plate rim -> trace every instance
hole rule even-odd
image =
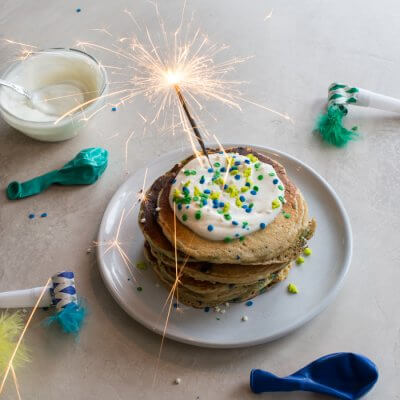
[[[303,318],[288,326],[284,329],[274,334],[262,338],[222,343],[218,342],[202,341],[186,337],[176,334],[166,332],[165,337],[175,341],[199,347],[214,348],[237,348],[248,347],[267,343],[278,339],[291,333],[309,322],[328,307],[334,300],[343,286],[346,277],[350,267],[353,251],[353,237],[350,220],[342,201],[333,188],[316,170],[297,158],[285,152],[264,145],[252,144],[223,143],[222,147],[251,147],[257,150],[269,153],[275,153],[286,158],[312,173],[323,185],[328,191],[334,200],[342,217],[344,230],[347,237],[347,246],[348,250],[343,263],[343,267],[335,283],[327,296],[310,312]],[[159,329],[138,314],[133,313],[125,304],[122,297],[113,288],[107,277],[107,268],[102,254],[98,247],[96,253],[99,270],[105,286],[113,298],[124,311],[133,319],[151,331],[160,335],[163,335],[163,329]],[[97,239],[100,244],[102,241],[102,235],[108,215],[114,207],[115,200],[118,198],[123,189],[137,174],[158,164],[164,159],[168,159],[173,154],[185,154],[192,151],[191,147],[187,146],[166,153],[146,167],[142,167],[120,185],[109,201],[103,215],[99,228]],[[216,144],[205,143],[207,147],[215,147]]]

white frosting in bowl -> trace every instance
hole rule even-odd
[[[10,125],[30,136],[40,140],[56,141],[66,139],[76,135],[77,129],[81,126],[87,117],[100,107],[101,101],[97,98],[105,93],[106,81],[106,74],[104,69],[97,61],[87,54],[77,50],[65,49],[51,49],[34,53],[26,59],[15,64],[1,77],[5,80],[20,85],[32,93],[32,99],[27,98],[6,87],[0,88],[0,110],[3,117]],[[75,108],[77,108],[58,122],[59,118]],[[77,109],[78,105],[83,105]]]
[[[254,156],[250,154],[246,156],[231,153],[227,154],[221,153],[210,154],[210,160],[214,168],[210,168],[206,157],[195,158],[188,163],[179,171],[174,182],[171,187],[169,199],[171,208],[175,207],[177,218],[185,225],[198,235],[209,240],[230,242],[235,239],[239,239],[260,229],[265,229],[268,224],[272,222],[281,211],[284,201],[284,187],[272,166],[259,160]]]

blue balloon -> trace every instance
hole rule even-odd
[[[272,392],[306,391],[326,394],[340,399],[351,400],[358,399],[367,393],[374,385],[378,378],[378,371],[376,365],[370,360],[364,356],[353,353],[335,353],[319,358],[293,374],[283,378],[278,377],[272,373],[258,369],[253,369],[250,374],[250,386],[253,393]]]

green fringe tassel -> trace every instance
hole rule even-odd
[[[349,141],[354,140],[358,137],[358,133],[353,130],[349,130],[344,127],[342,121],[347,113],[347,108],[342,105],[333,104],[328,107],[327,113],[319,116],[317,122],[316,129],[320,134],[323,140],[335,146],[340,148],[345,146]]]

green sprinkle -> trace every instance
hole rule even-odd
[[[138,262],[136,265],[137,268],[141,270],[146,270],[147,268],[147,264],[144,262]]]
[[[185,221],[187,221],[188,217],[187,214],[183,214],[182,216],[182,220]]]
[[[283,214],[286,219],[290,219],[291,215],[291,214],[284,212]]]
[[[255,185],[254,187],[253,185],[253,190],[258,191],[259,189],[259,187]]]
[[[262,175],[258,175],[257,179],[259,180],[263,180],[264,176]]]
[[[189,170],[185,170],[184,173],[185,176],[189,176],[190,175],[190,171]]]
[[[248,226],[248,222],[243,222],[242,227],[245,228]]]
[[[198,210],[197,212],[196,210],[195,217],[198,221],[199,220],[201,219],[202,214],[200,210]]]
[[[295,284],[291,283],[290,283],[287,288],[289,293],[293,294],[297,294],[299,292],[297,286]]]
[[[218,162],[215,162],[214,165],[214,167],[218,167],[217,168],[221,166],[222,165]]]
[[[350,129],[353,131],[357,131],[358,130],[358,126],[354,126]]]
[[[299,256],[296,260],[296,263],[299,265],[304,263],[305,261],[303,257]]]
[[[254,207],[254,203],[250,203],[249,206],[249,208],[253,208]]]
[[[229,220],[233,219],[232,218],[230,214],[226,214],[225,213],[224,218],[229,221]]]
[[[310,256],[312,254],[312,250],[308,247],[306,247],[303,251],[304,255],[306,256]]]
[[[285,198],[284,200],[283,196],[278,196],[278,198],[281,202],[283,205],[285,202]]]
[[[190,170],[190,175],[195,175],[198,173],[194,170],[192,170],[191,172]]]
[[[219,321],[221,319],[219,317],[215,317],[217,318],[215,319]]]
[[[275,173],[274,172],[270,172],[268,175],[272,177],[273,176],[275,176]]]
[[[144,289],[143,288],[139,286],[140,287],[135,288],[138,289],[136,290],[140,292]]]
[[[194,196],[193,199],[193,201],[198,201],[199,199],[199,197],[198,196]]]
[[[224,242],[226,243],[230,243],[232,240],[233,239],[229,236],[228,236],[224,238]]]
[[[239,239],[240,241],[244,241],[245,239],[244,235],[243,237],[242,235]]]
[[[218,214],[222,214],[225,212],[223,210],[219,209],[217,211]]]
[[[282,191],[284,190],[284,187],[282,185],[278,185],[278,189]]]
[[[255,162],[255,167],[256,169],[260,168],[261,164],[262,163],[258,162],[256,164]]]

